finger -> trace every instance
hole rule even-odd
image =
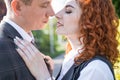
[[[18,46],[20,46],[20,47],[23,51],[24,52],[25,52],[26,55],[30,56],[30,58],[36,56],[36,54],[40,54],[43,58],[44,56],[45,55],[41,53],[34,45],[29,42],[25,40],[21,40],[20,38],[16,37],[16,41],[18,42]],[[26,49],[27,49],[28,50],[26,50]],[[29,53],[28,54],[28,52],[29,52]],[[24,51],[24,50],[25,50],[25,51]]]
[[[30,44],[31,48],[35,54],[32,55],[39,54],[44,58],[46,56],[38,50],[33,44]]]
[[[35,54],[39,53],[39,50],[37,50],[37,48],[35,48],[33,49],[34,45],[31,43],[25,40],[24,40],[24,43],[26,43],[24,44],[32,56],[35,56]],[[26,44],[26,45],[25,44]]]
[[[18,40],[14,39],[15,44],[16,44],[23,53],[30,59],[32,58],[32,56],[29,51],[28,48],[21,44]]]
[[[23,47],[27,49],[30,53],[34,53],[33,52],[30,46],[31,43],[25,40],[21,40],[20,38],[16,37],[16,39],[19,43],[19,44],[23,45]]]
[[[19,49],[16,49],[19,54],[25,62],[26,64],[28,60],[28,58],[21,49],[17,48]]]
[[[32,56],[35,56],[35,54],[39,53],[39,49],[38,51],[37,48],[33,47],[35,46],[29,42],[25,40],[21,40],[20,38],[16,37],[16,41],[17,39],[18,41],[19,42],[29,51]]]
[[[25,45],[24,41],[18,37],[17,36],[15,37],[16,41],[18,41],[21,45]]]
[[[27,55],[31,55],[31,56],[34,56],[34,51],[32,49],[30,45],[31,43],[25,40],[21,40],[20,38],[16,37],[16,40],[19,43],[18,46],[20,46],[21,48],[24,52],[26,51],[28,53]],[[22,47],[20,45],[22,45]],[[24,51],[24,50],[26,50]],[[23,47],[23,48],[22,47]],[[29,52],[29,53],[28,52]],[[26,53],[25,54],[26,54]]]
[[[54,67],[54,63],[50,56],[45,56],[45,58],[44,58],[48,67],[48,68],[50,72],[53,71]]]
[[[44,58],[44,54],[43,54],[32,44],[25,40],[21,40],[20,38],[16,37],[16,38],[22,45],[27,46],[27,48],[32,55],[35,56],[35,54],[41,54]],[[28,46],[29,46],[29,47],[28,48]]]
[[[48,61],[52,60],[50,56],[45,56],[44,58]]]
[[[15,44],[22,50],[24,50],[25,47],[16,39],[14,39]]]

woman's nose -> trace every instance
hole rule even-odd
[[[61,11],[60,11],[56,13],[55,16],[58,20],[59,19],[61,18]]]

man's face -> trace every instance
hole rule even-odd
[[[51,0],[33,0],[31,4],[32,5],[25,5],[21,6],[23,7],[21,11],[22,11],[21,14],[22,17],[24,22],[23,21],[24,24],[23,25],[27,26],[27,30],[38,30],[43,28],[44,26],[48,21],[49,16],[53,16],[54,14],[53,10],[51,6]]]

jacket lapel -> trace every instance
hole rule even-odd
[[[23,39],[21,35],[8,23],[6,22],[2,22],[0,26],[2,28],[2,32],[8,37],[12,39],[14,39],[16,36]]]

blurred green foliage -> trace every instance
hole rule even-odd
[[[37,46],[38,49],[43,53],[52,57],[52,58],[57,56],[62,53],[64,53],[64,47],[58,43],[58,37],[55,31],[56,27],[56,24],[57,22],[55,18],[53,18],[52,21],[52,26],[50,26],[50,22],[46,25],[44,29],[42,30],[33,31],[33,34],[35,38],[35,42]],[[53,42],[53,44],[54,48],[53,46],[54,50],[54,53],[51,53],[50,48],[50,27],[53,27],[53,39],[54,37]]]
[[[115,7],[117,13],[120,19],[120,0],[112,0],[113,3]]]

